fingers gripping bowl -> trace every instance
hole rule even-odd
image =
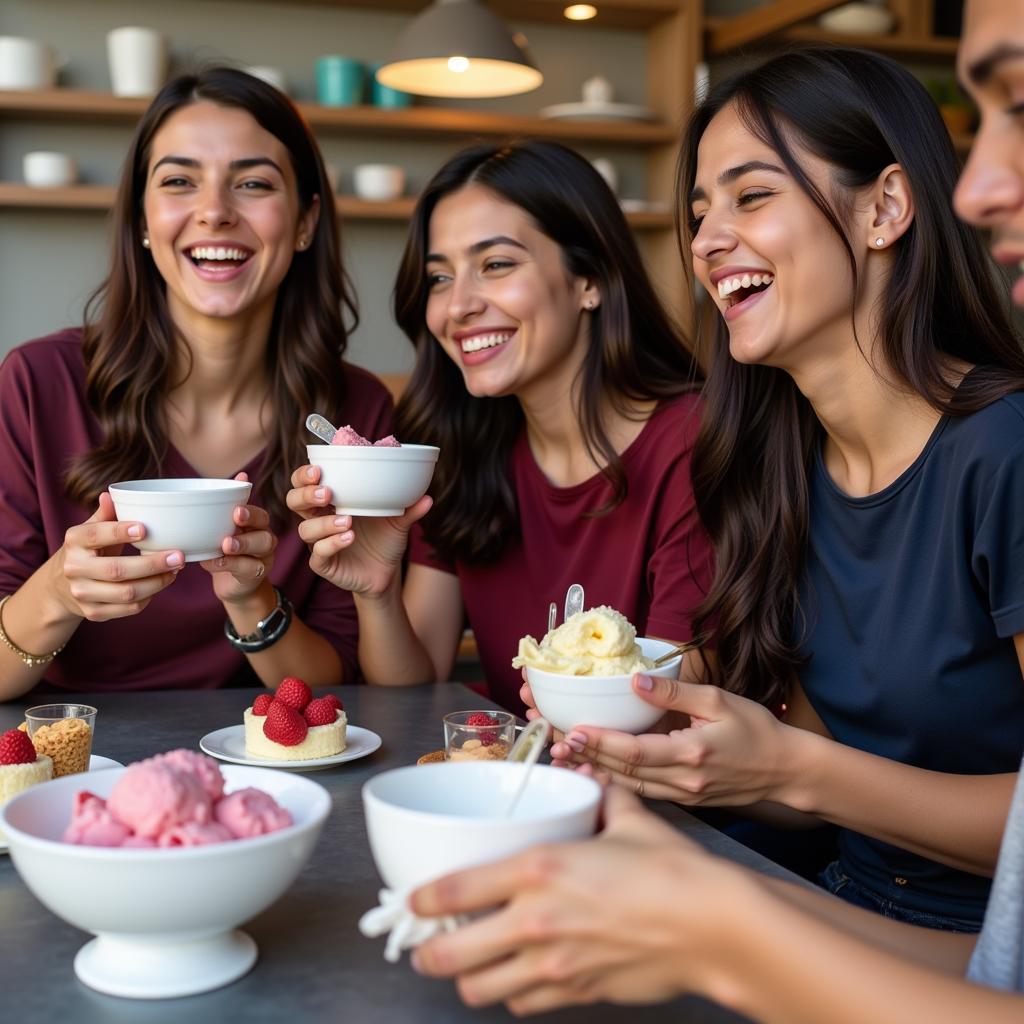
[[[14,865],[32,893],[57,916],[97,936],[77,952],[74,971],[85,984],[109,994],[137,998],[162,998],[208,991],[244,975],[256,959],[256,943],[235,928],[274,902],[291,885],[311,853],[332,805],[326,789],[304,777],[262,768],[226,766],[222,769],[227,792],[253,787],[263,790],[291,813],[294,824],[274,832],[234,842],[166,849],[83,846],[60,841],[70,819],[75,795],[83,787],[82,776],[69,776],[35,786],[12,800],[0,812]],[[110,769],[89,775],[89,790],[105,799],[127,769]]]
[[[357,446],[312,444],[307,446],[308,462],[321,470],[321,483],[330,488],[337,513],[367,516],[398,516],[425,494],[432,478],[439,451],[435,446],[402,443],[400,447]]]

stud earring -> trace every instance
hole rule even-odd
[[[151,244],[148,237],[144,236],[141,243],[144,248],[149,249]]]
[[[882,247],[885,243],[885,239],[880,236],[875,239],[875,243],[876,247]]]
[[[304,249],[308,241],[304,238],[300,238],[298,241],[298,249]]]
[[[586,309],[593,310],[595,306],[594,300],[588,300],[585,304]]]

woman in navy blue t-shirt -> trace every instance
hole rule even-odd
[[[681,200],[691,215],[690,236],[696,274],[721,313],[706,393],[706,418],[694,457],[694,490],[718,560],[715,584],[694,621],[694,633],[713,632],[710,686],[667,687],[639,676],[633,686],[656,704],[693,715],[694,728],[641,737],[578,727],[553,752],[557,760],[598,762],[639,793],[689,804],[746,806],[767,802],[778,815],[840,825],[840,855],[822,879],[832,892],[891,916],[949,930],[979,929],[1024,740],[1024,360],[979,240],[950,210],[958,163],[943,123],[923,88],[893,61],[866,53],[839,49],[787,54],[721,84],[695,116],[684,143]],[[764,707],[786,707],[781,722]]]

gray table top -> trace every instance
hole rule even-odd
[[[125,1000],[96,993],[77,981],[71,961],[88,936],[52,915],[26,890],[8,857],[0,857],[0,993],[13,1018],[32,1023],[74,1019],[79,1024],[158,1024],[236,1021],[299,1024],[324,1021],[393,1022],[506,1021],[514,1019],[502,1007],[471,1011],[462,1005],[451,983],[419,977],[404,960],[396,966],[382,960],[383,939],[367,940],[356,929],[358,917],[375,904],[380,883],[367,844],[360,794],[362,783],[381,770],[408,764],[441,745],[441,717],[449,711],[493,706],[457,683],[413,688],[339,687],[350,722],[381,734],[383,745],[375,754],[308,775],[329,789],[334,806],[313,856],[288,894],[243,927],[259,946],[259,961],[247,976],[220,990],[181,999],[150,1001]],[[196,748],[205,733],[241,722],[242,712],[257,691],[228,690],[209,692],[131,693],[80,698],[99,707],[94,752],[128,763],[176,747]],[[741,1018],[701,999],[689,998],[661,1006],[641,1008],[595,1007],[562,1011],[540,1018],[560,1022],[675,1022],[679,1024],[734,1024]],[[794,876],[670,804],[656,808],[695,840],[726,857],[782,878]],[[18,725],[26,703],[0,704],[0,732]]]

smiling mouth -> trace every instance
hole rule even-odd
[[[516,331],[503,331],[487,334],[482,334],[462,339],[459,343],[462,353],[470,353],[497,347],[506,343],[511,339]]]
[[[253,252],[237,247],[194,246],[184,252],[195,266],[211,269],[224,269],[241,266],[251,258]]]
[[[717,286],[719,297],[726,301],[726,308],[730,308],[740,303],[754,294],[762,292],[772,285],[774,281],[774,275],[767,273],[757,273],[738,275],[718,281]]]

